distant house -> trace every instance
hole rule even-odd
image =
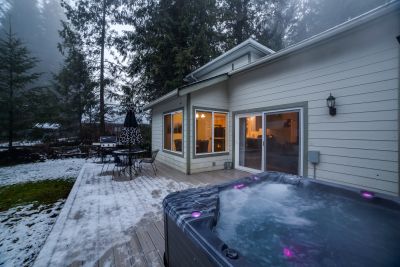
[[[232,163],[234,168],[255,172],[266,170],[287,172],[323,180],[399,196],[399,78],[400,2],[391,2],[356,18],[280,51],[275,52],[251,39],[247,40],[186,76],[189,84],[173,91],[148,104],[145,109],[152,109],[152,149],[160,149],[158,160],[186,173],[193,173],[221,169]],[[336,116],[327,106],[327,99],[331,94],[335,99]],[[315,167],[309,160],[317,160]]]

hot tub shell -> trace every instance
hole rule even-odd
[[[260,183],[266,180],[292,184],[299,186],[308,185],[316,186],[320,190],[325,190],[351,198],[359,199],[361,190],[332,184],[311,179],[275,172],[265,172],[263,173],[242,178],[238,180],[219,185],[186,190],[170,194],[163,200],[164,216],[165,246],[164,262],[165,266],[173,267],[178,266],[251,266],[244,256],[239,252],[231,249],[221,240],[217,236],[213,231],[218,220],[219,212],[219,192],[227,188],[239,188],[253,185],[255,183]],[[373,198],[366,200],[372,205],[377,205],[384,206],[400,210],[400,204],[399,199],[379,194],[373,194]],[[198,218],[191,215],[194,211],[202,212]]]

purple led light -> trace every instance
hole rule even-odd
[[[292,258],[294,255],[294,254],[290,249],[285,247],[284,249],[283,247],[283,252],[284,256],[288,258]]]
[[[241,183],[239,184],[234,185],[234,188],[237,189],[241,189],[245,187],[245,184]]]
[[[201,212],[199,211],[193,211],[191,214],[191,215],[193,218],[197,218],[201,216]]]
[[[363,191],[361,191],[361,196],[366,199],[373,199],[374,197],[375,196],[373,192]]]

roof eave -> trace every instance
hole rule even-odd
[[[178,96],[178,89],[174,89],[174,90],[164,95],[159,98],[156,99],[143,107],[143,111],[147,110],[160,103],[173,97]]]
[[[202,66],[185,76],[184,80],[187,81],[196,81],[196,77],[195,76],[223,59],[229,57],[234,53],[239,50],[245,48],[243,47],[249,46],[258,51],[261,53],[266,54],[264,55],[275,53],[273,50],[257,42],[251,38],[250,38],[233,48],[222,54],[221,55]]]

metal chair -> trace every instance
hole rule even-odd
[[[115,175],[115,171],[120,174],[122,170],[128,166],[129,166],[127,161],[126,158],[121,159],[119,156],[115,155],[114,164],[115,162],[112,172],[113,174],[113,178]]]
[[[144,158],[139,161],[139,166],[140,170],[142,167],[142,163],[150,164],[152,167],[154,174],[156,175],[157,168],[156,167],[155,160],[157,155],[159,151],[158,148],[157,150],[153,150],[151,153],[151,158]]]

